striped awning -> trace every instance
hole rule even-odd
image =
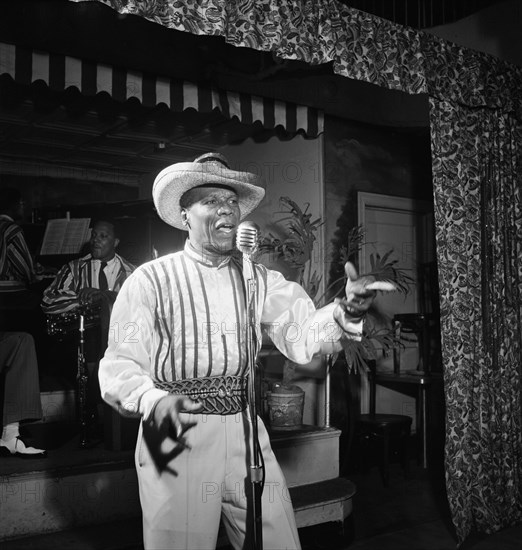
[[[310,137],[314,137],[323,132],[324,122],[323,113],[317,109],[253,95],[221,90],[214,87],[153,75],[64,55],[51,53],[0,42],[0,75],[7,74],[20,84],[31,84],[41,80],[53,91],[62,91],[72,87],[76,88],[83,94],[90,96],[105,92],[115,100],[124,101],[136,97],[144,106],[151,107],[161,104],[167,105],[171,110],[180,112],[192,108],[200,112],[210,112],[216,108],[227,118],[237,117],[244,124],[259,122],[266,128],[272,129],[280,125],[287,131],[293,133],[300,130]]]

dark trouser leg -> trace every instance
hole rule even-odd
[[[0,371],[3,379],[2,412],[2,425],[25,420],[35,420],[42,418],[42,413],[38,369],[34,340],[30,334],[23,332],[0,332]]]

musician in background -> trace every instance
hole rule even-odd
[[[124,281],[136,267],[116,253],[116,249],[120,241],[118,236],[116,222],[105,220],[99,220],[94,223],[89,243],[90,253],[83,257],[70,261],[60,269],[54,280],[44,292],[42,303],[42,309],[47,314],[60,314],[80,309],[98,309],[101,303],[106,300],[113,302]]]
[[[91,424],[98,424],[97,404],[101,403],[97,372],[99,359],[103,356],[107,343],[110,314],[115,298],[123,283],[136,267],[115,252],[120,241],[116,222],[108,220],[98,220],[93,225],[89,243],[90,253],[83,257],[70,261],[61,268],[53,281],[44,291],[42,301],[42,310],[48,317],[50,323],[59,323],[62,317],[74,318],[75,313],[82,313],[86,320],[85,343],[85,354],[89,376],[89,403]]]
[[[142,418],[137,444],[136,461],[143,518],[144,544],[145,549],[192,549],[215,548],[221,518],[233,548],[250,548],[247,501],[252,423],[246,407],[245,378],[249,368],[245,327],[248,321],[242,262],[234,247],[238,224],[260,204],[265,192],[256,174],[231,170],[222,154],[208,153],[191,162],[177,163],[162,170],[153,184],[153,198],[159,216],[171,226],[189,232],[184,250],[158,258],[139,267],[125,282],[114,304],[108,349],[100,363],[100,383],[104,399],[122,414]],[[262,325],[282,353],[298,363],[308,363],[314,355],[341,351],[340,337],[356,338],[361,334],[363,317],[376,293],[366,288],[369,277],[358,277],[351,265],[345,300],[318,310],[302,287],[260,264],[254,264],[258,313],[254,332],[259,336]],[[259,418],[259,442],[263,457],[265,486],[262,497],[263,538],[266,550],[301,548],[285,480],[271,448],[268,433]]]

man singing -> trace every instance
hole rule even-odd
[[[120,330],[111,332],[108,348],[100,364],[99,379],[103,398],[123,414],[142,417],[135,455],[143,517],[145,549],[215,549],[220,521],[224,523],[231,545],[236,549],[247,547],[252,532],[247,500],[251,454],[252,424],[245,402],[245,376],[248,372],[246,333],[247,313],[241,257],[234,248],[238,224],[260,204],[265,192],[256,175],[230,169],[224,156],[211,152],[191,162],[177,163],[162,170],[153,185],[153,198],[159,216],[171,226],[189,232],[184,250],[158,258],[139,267],[125,282],[115,302],[110,324]],[[376,293],[366,288],[367,278],[356,279],[354,272],[345,289],[348,299],[317,310],[302,287],[260,264],[253,264],[258,289],[255,298],[258,322],[257,334],[265,327],[281,353],[297,363],[308,363],[314,355],[341,350],[340,337],[359,337],[363,318]],[[259,420],[258,438],[264,465],[264,489],[262,497],[263,548],[276,550],[301,548],[285,479],[271,449],[265,425]],[[290,336],[289,327],[298,327]]]

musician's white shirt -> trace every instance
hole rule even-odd
[[[108,261],[106,266],[104,270],[107,280],[108,286],[108,290],[113,290],[116,282],[120,266],[120,263],[117,259],[115,255],[111,260]],[[93,284],[93,288],[98,288],[99,273],[101,265],[101,261],[97,259],[93,259],[91,263],[91,272]]]

